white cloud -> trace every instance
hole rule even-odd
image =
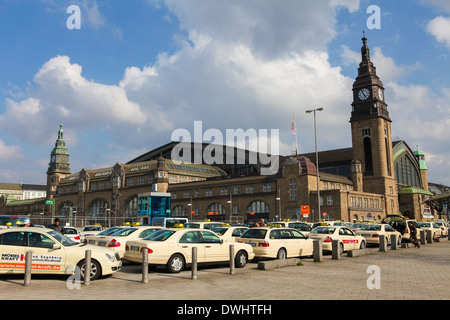
[[[426,30],[436,38],[438,42],[443,43],[448,47],[450,48],[450,18],[445,17],[443,16],[439,16],[429,22],[426,27]]]
[[[23,159],[24,156],[20,147],[18,146],[9,146],[4,143],[4,141],[0,140],[0,163],[11,161],[15,161],[19,159]]]
[[[146,122],[147,116],[138,104],[129,100],[124,89],[115,85],[107,85],[86,80],[82,75],[82,69],[80,65],[71,63],[68,56],[58,56],[47,61],[40,69],[34,78],[34,89],[30,91],[28,98],[18,101],[7,99],[7,109],[4,115],[0,115],[0,123],[3,129],[7,129],[18,134],[28,141],[41,141],[47,142],[51,140],[46,123],[57,123],[62,120],[71,124],[72,130],[77,131],[102,126],[106,127],[120,124],[126,128],[141,125]],[[34,123],[40,123],[41,127],[36,127]],[[43,139],[43,135],[47,135],[47,139]]]

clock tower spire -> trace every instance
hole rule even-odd
[[[352,110],[350,119],[352,135],[353,153],[354,161],[360,161],[363,178],[363,191],[373,193],[386,195],[385,200],[386,213],[398,213],[398,205],[396,181],[394,172],[391,127],[392,120],[390,119],[384,94],[384,87],[382,82],[377,75],[376,68],[370,58],[370,50],[367,44],[367,39],[364,32],[362,40],[363,44],[361,48],[361,60],[358,70],[358,74],[353,85],[353,97]]]
[[[52,151],[50,157],[50,162],[48,167],[47,176],[47,197],[51,199],[56,195],[56,190],[60,180],[71,173],[69,165],[69,153],[65,145],[63,126],[61,122],[58,132],[58,137],[55,143],[55,146]]]

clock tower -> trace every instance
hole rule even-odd
[[[64,133],[62,123],[58,132],[58,137],[56,141],[55,146],[52,151],[50,157],[50,161],[47,173],[47,198],[52,199],[56,194],[56,190],[60,180],[66,176],[70,175],[69,160],[69,153],[65,145],[65,141],[63,135]]]
[[[370,58],[370,50],[367,44],[367,39],[364,34],[362,39],[363,45],[361,48],[361,60],[358,70],[358,74],[353,85],[353,99],[351,116],[350,121],[351,125],[353,152],[353,158],[361,162],[361,169],[363,176],[363,191],[370,193],[383,194],[385,202],[383,206],[386,208],[386,214],[398,214],[398,204],[397,187],[394,170],[392,141],[391,130],[391,121],[385,100],[383,84],[376,73],[376,68]]]

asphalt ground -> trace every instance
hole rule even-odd
[[[242,310],[233,309],[234,314],[239,311],[251,315],[268,316],[298,306],[299,301],[320,301],[328,305],[325,301],[343,302],[354,301],[444,301],[450,299],[450,242],[445,238],[439,242],[423,245],[419,248],[402,248],[380,252],[378,247],[367,247],[366,254],[356,257],[349,257],[345,254],[337,260],[333,259],[331,254],[324,254],[321,262],[316,262],[311,258],[301,258],[301,265],[297,265],[269,270],[259,270],[257,262],[249,262],[245,268],[235,269],[235,273],[231,275],[228,265],[203,267],[199,265],[196,279],[192,279],[190,269],[177,274],[170,274],[161,269],[150,270],[147,283],[142,282],[142,266],[124,263],[122,270],[111,276],[93,281],[88,285],[74,281],[67,276],[52,276],[32,275],[30,286],[24,286],[24,275],[0,275],[0,300],[3,306],[9,302],[30,300],[45,301],[86,301],[98,303],[104,301],[116,306],[114,301],[125,300],[143,301],[147,307],[165,306],[165,310],[173,315],[194,313],[201,318],[206,316],[206,306],[213,306],[207,317],[231,315],[230,306],[244,305]],[[247,307],[254,304],[259,307]],[[263,314],[262,305],[266,308]]]

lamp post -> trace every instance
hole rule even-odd
[[[317,138],[316,119],[316,111],[320,111],[324,110],[322,107],[320,108],[313,109],[309,110],[306,110],[306,113],[310,113],[313,112],[314,114],[314,126],[315,140],[315,144],[316,164],[316,168],[317,186],[317,203],[319,219],[321,214],[320,207],[320,195],[319,176],[319,166],[318,157]],[[314,221],[314,216],[313,219]]]

